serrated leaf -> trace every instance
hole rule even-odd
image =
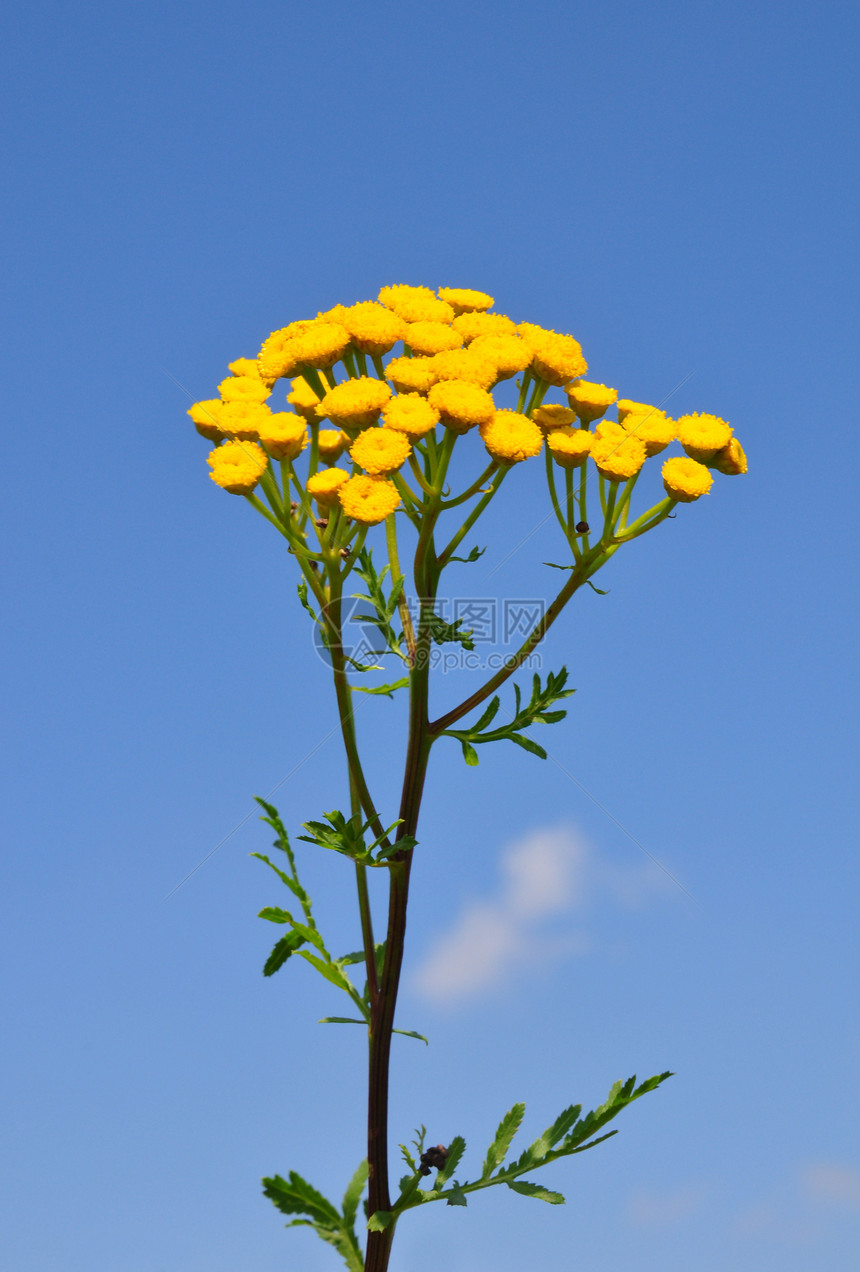
[[[438,1171],[434,1185],[434,1189],[440,1189],[454,1173],[465,1151],[466,1143],[462,1136],[456,1136],[450,1143],[445,1163]]]
[[[347,1187],[342,1204],[344,1219],[347,1225],[352,1228],[355,1222],[362,1193],[368,1177],[369,1169],[367,1160],[363,1160],[355,1172]]]
[[[582,1105],[572,1105],[565,1109],[532,1145],[527,1150],[528,1154],[536,1161],[542,1159],[570,1130],[575,1124],[580,1116]]]
[[[461,1206],[466,1207],[468,1204],[467,1198],[459,1184],[455,1182],[452,1186],[452,1188],[446,1199],[448,1206]]]
[[[466,764],[470,766],[479,766],[479,757],[474,747],[467,740],[461,740],[463,755]]]
[[[475,544],[466,557],[452,556],[447,560],[450,562],[474,563],[487,551],[486,547],[479,549]]]
[[[515,732],[511,732],[509,736],[509,740],[531,753],[543,759],[547,759],[547,752],[541,746],[525,735]]]
[[[492,722],[500,707],[500,697],[494,696],[482,715],[470,729],[470,733],[479,733],[486,729],[488,725]]]
[[[499,1125],[494,1139],[487,1152],[481,1175],[482,1180],[488,1178],[496,1168],[504,1161],[513,1139],[521,1124],[525,1111],[525,1104],[517,1103],[505,1115]]]
[[[305,1214],[318,1222],[339,1227],[341,1222],[340,1213],[326,1198],[295,1172],[291,1171],[287,1180],[279,1176],[263,1178],[264,1193],[284,1214]]]
[[[508,1187],[520,1194],[545,1201],[550,1204],[565,1204],[565,1199],[563,1195],[531,1182],[519,1180],[520,1181],[508,1181]]]
[[[376,1211],[369,1219],[367,1225],[367,1229],[372,1232],[380,1232],[389,1227],[395,1217],[393,1213],[389,1211]]]
[[[258,913],[257,917],[279,924],[292,924],[294,921],[292,915],[278,907],[265,907]]]
[[[291,931],[279,940],[274,946],[263,967],[263,975],[267,977],[272,975],[283,966],[292,954],[296,952],[303,943],[303,939],[295,931]]]
[[[373,695],[384,695],[393,698],[394,692],[400,689],[408,687],[410,682],[408,676],[392,683],[375,687],[364,687],[356,685],[351,686],[353,691],[365,693]]]
[[[326,962],[305,950],[300,950],[299,955],[316,968],[323,977],[338,988],[350,994],[354,988],[344,974],[333,964]]]
[[[429,1040],[423,1035],[415,1031],[397,1029],[393,1029],[391,1032],[419,1040],[429,1046]]]
[[[400,1144],[399,1147],[404,1160],[412,1172],[414,1174],[418,1167],[417,1163],[410,1152],[405,1145]]]

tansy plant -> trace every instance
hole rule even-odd
[[[530,730],[566,716],[557,704],[571,694],[565,670],[533,678],[524,695],[515,683],[512,711],[496,693],[518,671],[575,594],[621,549],[711,490],[715,474],[745,473],[747,460],[728,423],[710,413],[673,419],[660,407],[618,398],[617,390],[583,379],[588,367],[575,338],[492,312],[493,298],[479,291],[397,285],[382,288],[377,300],[334,308],[271,333],[256,357],[233,361],[215,399],[198,402],[188,411],[200,434],[215,444],[207,459],[216,485],[243,498],[282,536],[299,574],[298,594],[331,666],[348,774],[348,813],[337,809],[305,823],[299,840],[342,854],[355,874],[362,949],[335,957],[315,920],[310,897],[300,882],[295,852],[276,808],[260,800],[280,857],[259,856],[286,887],[287,907],[269,906],[259,916],[283,929],[263,969],[268,977],[297,955],[348,998],[347,1014],[327,1022],[362,1024],[368,1037],[368,1135],[366,1156],[348,1184],[341,1206],[329,1201],[295,1172],[264,1179],[265,1193],[293,1224],[310,1226],[338,1251],[352,1272],[386,1270],[397,1224],[407,1211],[437,1201],[464,1207],[470,1194],[499,1185],[555,1205],[564,1198],[530,1178],[539,1167],[590,1148],[616,1132],[603,1130],[627,1104],[657,1087],[669,1074],[614,1084],[605,1103],[583,1116],[579,1104],[566,1109],[516,1158],[508,1154],[525,1109],[517,1104],[503,1117],[482,1162],[464,1168],[464,1140],[425,1148],[423,1128],[412,1151],[400,1146],[406,1169],[396,1186],[390,1178],[388,1112],[389,1058],[403,954],[409,882],[427,766],[434,745],[455,739],[468,765],[477,765],[481,745],[506,740],[541,758],[547,755]],[[517,650],[467,698],[432,715],[429,694],[434,646],[451,643],[471,648],[470,633],[440,614],[440,581],[451,564],[477,561],[479,548],[457,554],[513,469],[543,453],[550,511],[560,530],[563,584]],[[356,692],[393,696],[409,694],[399,806],[392,791],[371,791],[363,767],[354,718]],[[683,453],[660,460],[665,497],[641,511],[633,505],[642,470],[675,442]],[[375,639],[371,659],[357,657],[346,631],[350,601],[357,596]],[[370,880],[381,877],[389,898],[384,941],[375,940]],[[397,538],[408,537],[411,562],[403,570]],[[393,664],[397,677],[377,684],[374,673]],[[278,385],[292,376],[286,403]],[[364,986],[352,978],[361,966]]]

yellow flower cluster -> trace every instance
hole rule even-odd
[[[390,478],[439,426],[459,435],[477,428],[490,457],[507,467],[538,455],[546,442],[548,457],[563,469],[581,468],[590,459],[604,480],[618,484],[636,477],[648,459],[678,441],[684,453],[663,462],[663,484],[671,500],[691,502],[712,489],[712,470],[731,476],[747,472],[747,458],[730,425],[715,415],[694,413],[672,420],[662,408],[619,396],[616,389],[582,379],[588,365],[576,338],[493,311],[493,296],[466,288],[438,288],[397,284],[381,288],[377,299],[336,306],[276,330],[263,342],[258,359],[239,358],[229,364],[230,375],[218,385],[218,397],[194,403],[188,412],[197,430],[217,447],[209,456],[213,482],[234,493],[252,492],[271,459],[293,463],[313,441],[306,492],[322,506],[340,506],[347,517],[366,525],[376,524],[402,505],[399,489]],[[517,410],[499,409],[492,390],[517,374],[524,376]],[[269,402],[276,380],[292,376],[286,411]],[[333,466],[347,448],[354,475]],[[560,389],[567,403],[542,400],[551,388]],[[617,405],[617,420],[605,417]]]

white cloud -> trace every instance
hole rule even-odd
[[[801,1185],[808,1196],[817,1200],[835,1201],[860,1209],[860,1170],[843,1164],[830,1162],[809,1163],[801,1172]]]
[[[654,867],[607,868],[598,863],[582,838],[570,828],[538,829],[512,844],[501,856],[501,881],[495,895],[467,905],[451,929],[436,941],[413,977],[413,986],[424,996],[439,1003],[452,1002],[502,983],[518,970],[556,962],[582,951],[590,944],[585,935],[570,928],[546,932],[547,920],[573,913],[595,889],[607,893],[620,904],[641,903],[663,889],[647,875]]]
[[[659,1193],[642,1191],[636,1193],[631,1199],[628,1210],[629,1216],[634,1223],[644,1226],[661,1226],[674,1224],[685,1218],[699,1208],[706,1196],[706,1189],[700,1185],[689,1185],[671,1191]]]

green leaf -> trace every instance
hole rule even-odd
[[[474,563],[486,552],[486,547],[479,549],[475,544],[466,557],[454,556],[448,558],[449,562]]]
[[[383,1231],[389,1227],[395,1217],[393,1213],[389,1211],[376,1211],[369,1219],[367,1225],[368,1230],[374,1232]]]
[[[434,612],[430,611],[426,616],[426,620],[430,635],[434,644],[459,643],[466,651],[472,651],[475,647],[471,629],[462,630],[463,619],[457,619],[452,623],[447,622]]]
[[[474,733],[479,733],[485,730],[495,717],[500,707],[500,700],[498,696],[494,696],[490,703],[476,723],[472,726],[470,731]]]
[[[527,1151],[534,1161],[539,1161],[567,1134],[577,1121],[580,1116],[582,1105],[571,1105],[562,1112],[555,1120],[530,1147]]]
[[[542,563],[547,566],[561,570],[568,571],[575,569],[578,563],[574,562],[573,564],[564,565],[546,561]]]
[[[593,591],[600,595],[605,595],[609,594],[610,589],[604,590],[600,589],[593,584],[590,579],[586,581]]]
[[[500,1122],[494,1140],[488,1149],[481,1176],[482,1180],[488,1178],[499,1165],[504,1161],[513,1139],[521,1124],[525,1111],[525,1106],[522,1102],[513,1106]]]
[[[373,695],[384,695],[393,698],[394,692],[400,689],[408,687],[410,682],[408,676],[393,683],[374,687],[364,687],[356,685],[351,686],[353,691],[365,693]]]
[[[367,1026],[368,1021],[366,1020],[333,1016],[322,1018],[316,1023],[347,1023]]]
[[[463,1137],[457,1135],[448,1146],[448,1152],[444,1166],[438,1170],[434,1184],[434,1189],[440,1189],[454,1173],[465,1151],[466,1143]]]
[[[467,1198],[460,1185],[455,1181],[450,1191],[447,1195],[447,1206],[461,1206],[466,1207],[468,1203]]]
[[[479,757],[474,747],[467,740],[461,740],[463,755],[466,764],[470,766],[479,766]]]
[[[343,1213],[345,1222],[351,1229],[354,1225],[361,1196],[368,1177],[369,1169],[367,1160],[363,1160],[355,1172],[347,1188],[343,1198]]]
[[[509,740],[529,752],[543,759],[547,759],[547,753],[545,749],[528,737],[518,733],[511,732]]]
[[[419,1040],[429,1046],[429,1040],[423,1035],[415,1031],[397,1029],[393,1029],[391,1032]]]
[[[563,1195],[531,1182],[519,1180],[521,1181],[508,1181],[508,1187],[518,1193],[545,1201],[550,1204],[565,1204],[565,1199]]]
[[[302,579],[297,586],[297,591],[300,602],[305,610],[307,611],[313,620],[320,628],[322,635],[323,643],[327,645],[327,634],[324,625],[317,614],[308,601],[308,585],[306,580]]]
[[[289,958],[303,943],[303,939],[295,931],[291,931],[279,940],[273,948],[263,967],[263,975],[267,977],[273,975]]]
[[[305,942],[310,943],[322,953],[326,953],[325,946],[321,936],[316,929],[302,924],[293,919],[293,929],[303,938]]]
[[[279,924],[292,924],[294,921],[293,916],[288,912],[283,910],[278,907],[265,907],[259,912],[257,917]]]
[[[354,989],[347,977],[332,963],[328,963],[304,950],[300,950],[299,955],[316,968],[323,977],[331,983],[351,996]]]
[[[319,1222],[340,1226],[341,1216],[338,1210],[321,1194],[295,1172],[290,1171],[288,1180],[278,1176],[263,1179],[264,1193],[284,1214],[304,1214]]]

